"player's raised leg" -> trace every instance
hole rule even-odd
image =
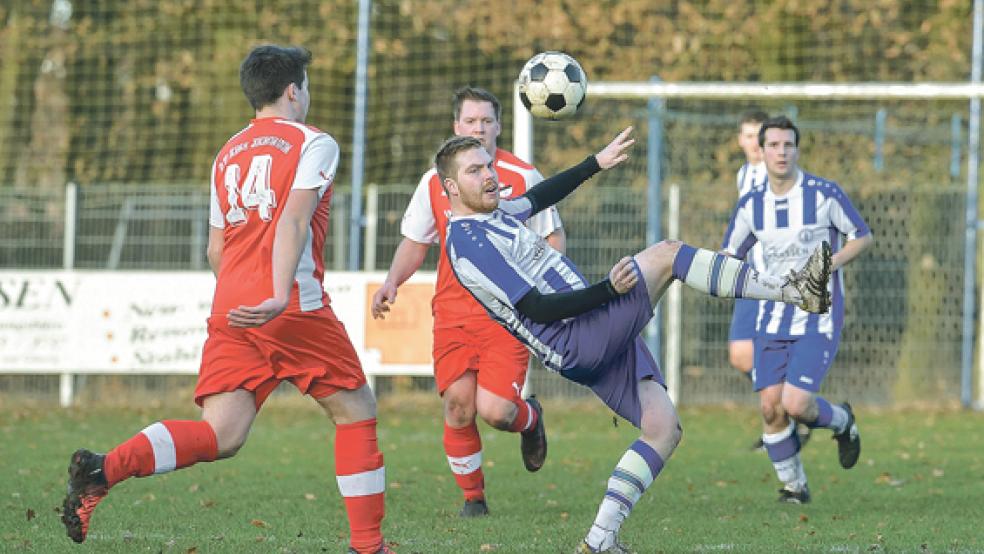
[[[791,272],[785,279],[759,273],[746,263],[732,257],[709,250],[696,248],[678,241],[662,241],[635,255],[635,259],[643,275],[653,304],[657,302],[675,277],[689,286],[713,296],[737,298],[749,298],[787,302],[813,313],[825,313],[830,304],[830,295],[826,287],[830,277],[831,253],[829,244],[825,242],[815,251],[801,270]]]
[[[664,387],[652,379],[644,379],[638,383],[638,395],[641,408],[640,427],[642,434],[622,456],[609,478],[606,492],[592,526],[577,552],[584,554],[602,552],[619,553],[628,551],[618,540],[619,529],[639,499],[654,481],[677,446],[682,436],[682,429],[674,407]]]
[[[355,390],[342,390],[317,400],[336,423],[334,451],[336,479],[339,490],[344,500],[350,528],[351,546],[349,551],[361,554],[389,551],[383,542],[381,524],[385,514],[385,470],[383,456],[379,449],[376,431],[376,405],[374,396],[367,384]]]
[[[68,492],[63,502],[62,521],[70,538],[79,543],[84,541],[96,506],[108,493],[110,488],[131,477],[142,477],[169,472],[196,464],[233,456],[245,441],[256,412],[254,396],[250,391],[239,390],[210,396],[204,400],[203,421],[165,420],[151,424],[140,432],[111,450],[105,456],[81,449],[73,453],[69,467]]]

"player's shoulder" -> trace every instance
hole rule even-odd
[[[495,165],[501,181],[510,182],[510,173],[520,177],[528,183],[535,183],[542,179],[542,177],[536,168],[532,165],[524,161],[513,154],[500,148],[496,150]]]
[[[448,221],[446,242],[449,248],[449,252],[453,251],[459,256],[474,249],[485,242],[486,236],[485,228],[480,221],[465,217],[453,218]]]
[[[420,184],[429,184],[440,185],[440,178],[437,171],[435,167],[432,167],[422,174],[420,181]]]
[[[805,190],[815,190],[826,196],[840,196],[845,194],[843,190],[839,184],[833,180],[818,176],[804,171],[802,185]]]
[[[277,119],[273,121],[284,129],[289,129],[298,134],[302,137],[305,143],[311,143],[317,141],[320,143],[337,145],[335,139],[328,133],[312,125],[307,124],[286,119]]]
[[[751,184],[744,193],[740,195],[737,202],[737,206],[740,208],[746,206],[754,199],[763,197],[768,187],[768,180],[762,180],[762,181]]]
[[[536,170],[534,166],[521,159],[514,154],[502,148],[497,148],[496,153],[495,160],[497,164],[504,163],[525,171],[531,171]]]

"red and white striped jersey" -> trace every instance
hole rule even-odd
[[[278,219],[293,189],[317,189],[320,200],[310,222],[310,232],[300,258],[286,311],[312,311],[327,305],[328,299],[322,284],[324,273],[323,248],[327,232],[332,186],[339,160],[339,146],[331,136],[313,127],[281,118],[252,119],[250,125],[232,137],[219,152],[213,164],[211,177],[210,226],[223,229],[224,243],[211,314],[223,314],[240,305],[255,305],[273,295],[272,270],[272,250]]]

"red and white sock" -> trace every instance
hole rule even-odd
[[[165,420],[151,425],[116,447],[107,454],[104,463],[104,473],[110,487],[130,477],[141,477],[168,472],[190,466],[196,463],[213,461],[217,458],[218,452],[216,435],[210,424],[205,421]]]
[[[537,413],[528,402],[522,399],[518,399],[514,403],[517,407],[517,414],[508,430],[512,432],[523,432],[533,428],[537,425],[538,415]]]
[[[474,422],[463,428],[454,428],[445,423],[443,441],[448,463],[458,485],[462,490],[466,501],[479,500],[484,499],[484,475],[481,468],[482,460],[482,448],[480,436],[476,424]]]
[[[349,424],[336,425],[335,446],[335,464],[338,487],[346,505],[351,535],[351,546],[359,553],[376,552],[382,545],[381,523],[385,514],[385,471],[383,456],[379,450],[376,432],[376,418]]]

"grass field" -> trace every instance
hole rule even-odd
[[[857,468],[840,470],[828,431],[819,431],[803,453],[814,499],[810,505],[794,506],[775,503],[778,483],[764,453],[747,450],[758,427],[753,409],[702,408],[681,410],[685,433],[679,449],[623,527],[622,540],[638,552],[984,552],[984,414],[925,410],[858,411],[864,449]],[[0,419],[0,549],[5,552],[344,552],[348,532],[333,476],[330,426],[313,403],[276,396],[259,416],[249,442],[234,459],[146,479],[125,481],[99,506],[87,542],[79,547],[66,538],[59,517],[69,454],[79,445],[105,450],[157,419],[197,417],[192,407],[130,409],[5,407]],[[637,434],[623,422],[616,427],[600,403],[544,402],[550,449],[547,464],[538,474],[526,473],[519,458],[517,437],[482,427],[490,518],[459,520],[460,497],[442,454],[440,408],[436,397],[385,398],[380,409],[380,440],[386,459],[388,485],[385,533],[398,553],[571,552],[590,525],[612,466]]]

